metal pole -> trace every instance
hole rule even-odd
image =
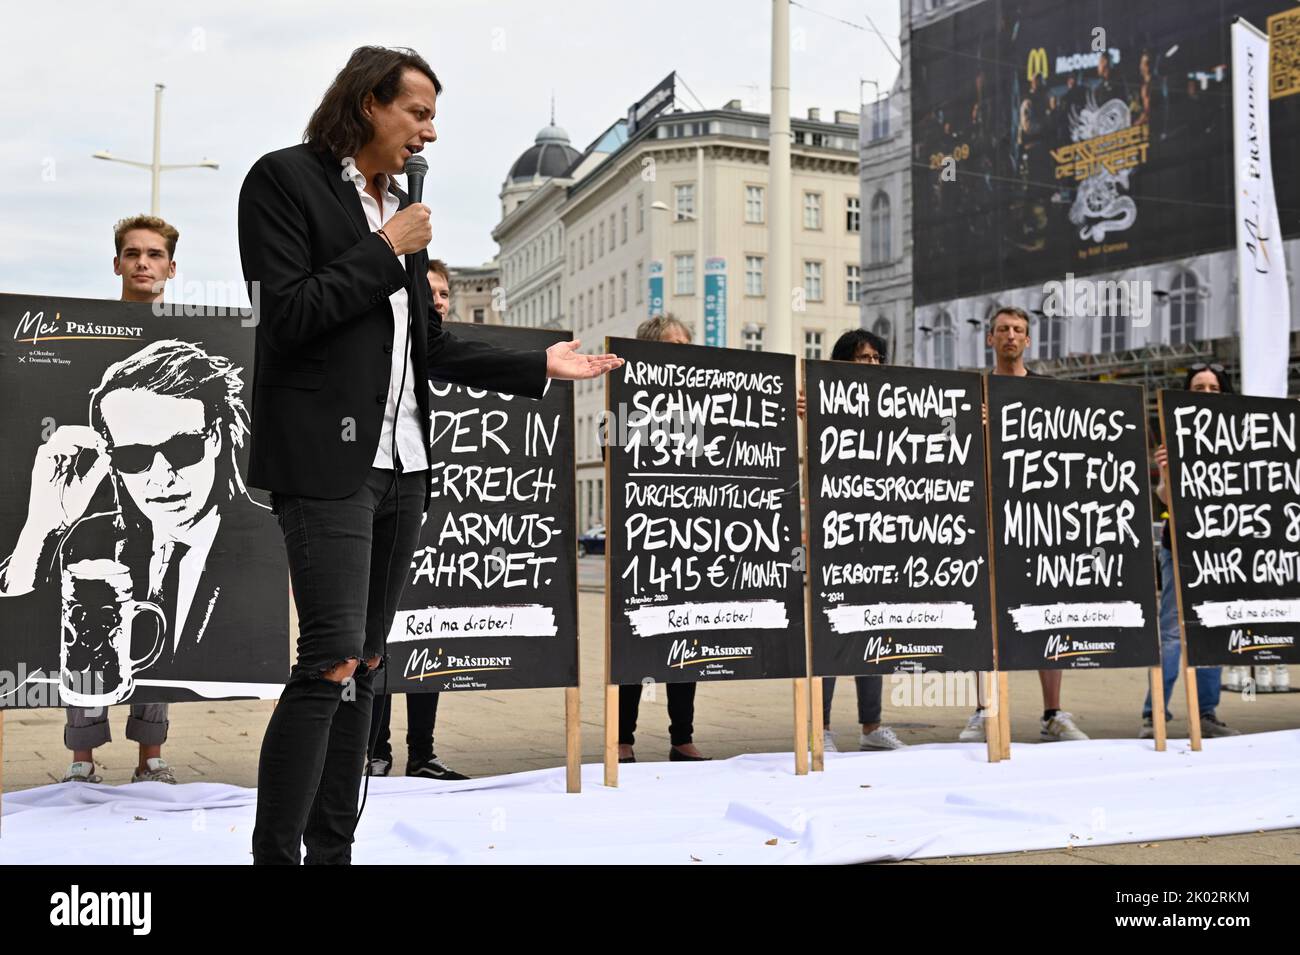
[[[161,139],[161,116],[163,84],[155,84],[155,99],[153,141],[153,151],[151,169],[151,215],[157,217],[160,213]]]
[[[771,199],[768,223],[768,248],[772,266],[768,302],[768,333],[771,351],[794,354],[794,334],[791,310],[792,273],[791,210],[791,135],[789,105],[789,0],[772,0],[771,105],[769,151],[769,184]]]

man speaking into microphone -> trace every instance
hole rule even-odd
[[[260,756],[254,864],[297,864],[304,844],[307,864],[349,864],[371,717],[374,683],[429,498],[430,378],[540,399],[547,378],[590,379],[622,364],[614,355],[579,355],[576,342],[558,343],[544,352],[515,351],[461,341],[443,330],[425,279],[431,210],[419,201],[420,176],[408,175],[409,197],[391,181],[436,137],[433,122],[441,83],[424,59],[411,50],[361,47],[336,76],[307,125],[303,144],[266,154],[249,170],[239,198],[239,240],[243,271],[257,309],[249,484],[272,492],[272,505],[284,534],[299,623],[297,660],[265,733]]]

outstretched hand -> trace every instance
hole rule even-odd
[[[612,354],[592,355],[579,354],[576,350],[580,343],[579,339],[565,342],[558,342],[547,349],[547,377],[552,379],[575,380],[595,378],[623,365],[623,359]]]

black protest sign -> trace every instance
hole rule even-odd
[[[576,551],[574,500],[573,388],[570,382],[550,381],[543,399],[537,400],[437,382],[431,384],[431,500],[388,642],[391,692],[443,691],[578,686]],[[500,326],[448,323],[445,327],[459,338],[517,349],[542,349],[571,337],[563,332]]]
[[[254,500],[242,481],[248,449],[254,337],[251,318],[232,310],[74,299],[2,294],[0,305],[0,573],[0,706],[97,705],[278,696],[289,669],[289,582],[282,535],[268,507]]]
[[[813,676],[991,669],[993,664],[982,380],[979,374],[825,361],[805,362],[809,562]]]
[[[612,338],[606,348],[627,360],[609,379],[606,431],[609,499],[607,534],[609,681],[620,684],[801,677],[805,675],[804,608],[794,363],[793,356]]]
[[[1298,663],[1297,636],[1300,632],[1300,404],[1292,400],[1162,390],[1160,397],[1162,431],[1168,454],[1171,524],[1181,616],[1187,647],[1187,666]]]
[[[1009,670],[1151,666],[1159,664],[1158,626],[1143,388],[1131,386],[994,375],[987,377],[990,484],[996,595],[998,669]]]

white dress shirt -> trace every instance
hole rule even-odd
[[[403,287],[389,297],[393,318],[393,343],[389,385],[380,439],[373,464],[376,468],[393,469],[392,448],[394,422],[397,422],[397,450],[403,472],[423,471],[429,468],[429,457],[419,419],[419,410],[415,390],[416,386],[427,387],[424,381],[416,375],[411,358],[408,330],[408,290]],[[377,232],[398,212],[398,198],[387,190],[387,178],[381,173],[378,178],[383,208],[365,191],[366,178],[348,157],[343,163],[343,173],[355,185],[370,229]],[[402,384],[403,363],[406,371],[404,388]],[[398,257],[405,267],[405,255]],[[398,389],[401,393],[399,414]],[[419,315],[412,320],[422,320]]]
[[[170,640],[173,654],[178,647],[221,519],[219,507],[212,507],[206,515],[180,535],[165,535],[155,526],[150,572],[149,594],[157,594],[166,575],[177,538],[189,547],[181,559],[173,621],[167,621],[171,629]]]

